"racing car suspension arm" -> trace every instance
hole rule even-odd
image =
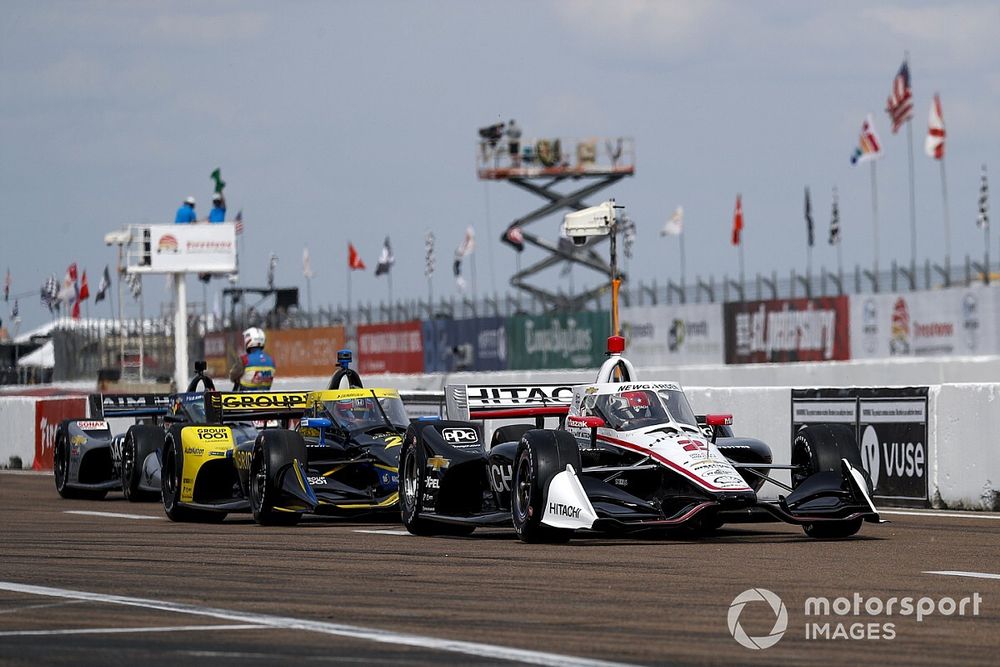
[[[794,490],[791,486],[787,485],[782,482],[771,477],[766,473],[759,472],[753,468],[790,469],[796,468],[799,466],[792,466],[777,464],[764,464],[757,466],[753,466],[750,464],[734,464],[732,465],[740,470],[745,470],[750,473],[776,485],[790,492]]]

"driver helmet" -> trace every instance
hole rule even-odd
[[[334,406],[334,413],[338,421],[344,424],[351,424],[370,420],[372,416],[371,406],[367,398],[360,399],[345,399],[336,402]]]
[[[611,403],[612,410],[619,419],[625,420],[649,418],[652,414],[648,395],[642,391],[633,391],[629,392],[624,392],[620,395],[612,396]]]
[[[264,331],[256,327],[250,327],[243,332],[243,338],[246,352],[248,352],[252,349],[257,348],[262,348],[265,346],[266,338]]]

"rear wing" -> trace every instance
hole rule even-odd
[[[91,417],[101,419],[119,417],[143,417],[162,416],[169,412],[172,402],[172,396],[168,394],[90,394],[89,399]]]
[[[211,391],[205,393],[205,406],[206,420],[211,423],[254,420],[271,420],[294,419],[301,417],[308,405],[307,397],[310,392],[223,392]]]
[[[445,398],[448,418],[458,420],[503,419],[555,416],[560,417],[567,414],[573,397],[573,385],[447,385],[445,392]]]

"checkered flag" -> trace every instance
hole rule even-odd
[[[629,216],[624,216],[622,224],[623,236],[623,248],[624,256],[628,259],[633,259],[633,249],[636,238],[636,226],[633,220]]]
[[[986,169],[985,163],[982,167],[981,186],[980,190],[977,225],[981,229],[986,229],[989,227],[988,208],[988,185]]]
[[[43,284],[40,291],[40,296],[42,305],[46,306],[51,312],[58,308],[58,303],[59,285],[53,273]]]
[[[138,300],[142,293],[142,283],[141,276],[136,273],[127,273],[125,279],[130,289],[132,295],[134,299]]]
[[[434,249],[435,237],[433,232],[428,231],[425,237],[425,277],[429,278],[433,275],[435,267],[435,258]]]
[[[837,245],[840,241],[840,226],[839,217],[838,194],[837,189],[833,188],[833,194],[832,209],[830,226],[829,241],[829,245]]]

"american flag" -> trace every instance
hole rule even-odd
[[[836,186],[833,190],[833,195],[831,219],[830,227],[829,242],[830,245],[837,245],[840,241],[840,227],[839,218],[838,195]]]
[[[901,126],[913,116],[913,104],[908,63],[904,60],[893,82],[892,92],[888,99],[886,110],[892,120],[892,132],[896,134]]]
[[[981,185],[979,199],[979,203],[977,225],[980,229],[985,229],[989,227],[988,210],[988,186],[986,169],[986,165],[982,165]]]
[[[244,231],[244,226],[242,218],[242,209],[240,209],[234,219],[235,225],[235,235],[242,235]]]

